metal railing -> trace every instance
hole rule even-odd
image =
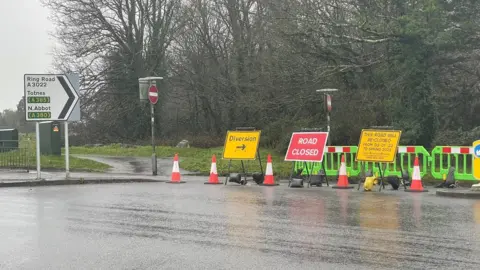
[[[20,169],[28,171],[31,164],[34,161],[35,157],[33,156],[34,152],[27,146],[19,145],[19,141],[6,140],[2,140],[0,143],[0,169]]]

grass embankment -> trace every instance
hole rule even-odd
[[[16,168],[23,169],[27,167],[31,170],[36,169],[36,160],[35,137],[31,134],[21,134],[20,137],[19,149],[11,151],[0,153],[0,168]],[[109,165],[86,159],[77,158],[70,156],[70,171],[95,172],[104,172],[111,167]],[[41,155],[41,170],[65,170],[65,156]]]
[[[0,153],[0,168],[14,168],[23,169],[28,167],[31,171],[32,170],[36,169],[36,157],[34,151],[29,152],[27,157],[25,153],[21,152],[25,150],[20,150],[18,151],[13,151],[2,153]],[[104,172],[110,168],[110,166],[106,164],[97,162],[92,160],[70,157],[70,171],[97,172]],[[65,170],[65,156],[49,156],[41,155],[41,170]]]
[[[221,159],[223,151],[223,147],[205,149],[201,148],[180,148],[164,146],[157,146],[156,153],[158,158],[173,158],[174,154],[178,153],[180,159],[179,164],[182,169],[204,175],[208,175],[210,171],[211,161],[212,155],[215,154],[217,158],[217,170],[220,175],[225,175],[228,171],[228,166],[229,160],[225,160]],[[152,151],[151,146],[124,147],[120,144],[115,144],[97,147],[71,147],[71,154],[92,155],[123,156],[142,156],[146,157],[151,156]],[[263,170],[265,170],[267,154],[270,153],[272,156],[274,174],[283,177],[289,176],[293,163],[283,161],[284,156],[272,150],[266,149],[260,149],[261,158]],[[258,160],[253,161],[248,161],[244,162],[247,172],[260,172],[260,166]],[[230,172],[242,172],[241,161],[232,161]]]
[[[89,172],[104,172],[111,168],[109,165],[91,160],[85,159],[77,158],[70,156],[70,171]],[[65,170],[65,156],[41,156],[41,165],[42,169],[57,170]],[[36,168],[34,163],[31,169]],[[33,160],[35,163],[35,158]]]

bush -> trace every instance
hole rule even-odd
[[[480,126],[469,131],[456,130],[447,130],[439,131],[434,140],[433,145],[435,146],[448,145],[452,145],[465,146],[470,145],[476,140],[480,137]]]

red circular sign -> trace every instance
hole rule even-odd
[[[156,86],[155,85],[151,85],[148,92],[148,97],[151,104],[156,104],[158,101],[158,90]]]
[[[332,108],[332,102],[331,97],[330,95],[326,95],[326,103],[328,112],[331,112]]]

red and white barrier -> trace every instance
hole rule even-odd
[[[351,151],[351,150],[350,146],[330,146],[327,148],[327,152],[330,153],[350,153]]]
[[[473,148],[471,147],[443,147],[442,149],[442,153],[449,154],[473,154]]]
[[[398,149],[398,153],[415,153],[415,151],[416,147],[414,146],[399,146]]]
[[[471,147],[466,146],[462,147],[456,147],[446,146],[442,148],[442,153],[447,154],[473,154],[473,148]],[[326,152],[329,153],[351,153],[351,147],[349,146],[328,146]],[[410,153],[412,154],[416,152],[416,146],[399,146],[398,149],[398,153]]]

